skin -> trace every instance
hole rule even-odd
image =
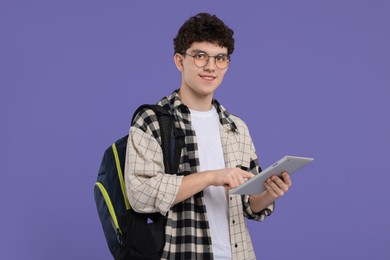
[[[227,69],[221,69],[217,68],[212,57],[206,66],[201,69],[194,64],[193,57],[176,53],[174,56],[174,61],[177,68],[182,75],[181,85],[179,95],[184,104],[193,110],[202,111],[209,111],[212,107],[212,101],[215,90],[219,87],[222,82]],[[253,174],[242,170],[238,168],[228,168],[224,169],[214,170],[195,173],[184,177],[178,193],[175,199],[174,204],[181,202],[210,186],[223,186],[229,190],[234,188],[244,183],[246,178],[253,178]],[[252,212],[259,212],[267,207],[286,193],[291,185],[291,180],[287,172],[283,172],[281,177],[273,176],[265,181],[266,191],[255,195],[251,195],[249,201]],[[217,44],[206,42],[194,42],[185,53],[193,54],[197,51],[202,51],[212,56],[220,54],[227,54],[227,48],[219,46]]]

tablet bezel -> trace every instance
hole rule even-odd
[[[290,176],[295,172],[306,165],[312,162],[314,158],[294,156],[285,156],[258,174],[241,185],[229,191],[230,194],[237,194],[246,195],[257,194],[261,193],[266,190],[264,183],[268,178],[275,175],[280,176],[283,171],[287,171]]]

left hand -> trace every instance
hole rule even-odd
[[[266,187],[267,191],[271,197],[275,200],[283,196],[289,189],[292,184],[289,174],[287,172],[283,172],[281,177],[276,176],[276,175],[269,178],[264,182],[264,186]]]
[[[279,198],[283,196],[289,189],[291,185],[291,180],[289,175],[287,172],[283,172],[281,177],[273,176],[268,179],[264,182],[266,189],[267,190],[259,194],[251,195],[249,201],[252,212],[259,212],[264,209],[270,205]]]

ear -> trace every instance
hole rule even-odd
[[[175,53],[174,58],[174,62],[178,70],[181,72],[184,70],[183,63],[183,59],[184,57],[180,54],[179,53]]]

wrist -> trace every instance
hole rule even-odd
[[[248,200],[250,207],[253,212],[258,213],[260,212],[272,204],[275,200],[272,196],[268,191],[264,191],[263,193],[254,195],[250,195]]]
[[[204,178],[207,187],[214,185],[214,175],[212,170],[207,171],[200,173],[202,174],[202,178]]]

